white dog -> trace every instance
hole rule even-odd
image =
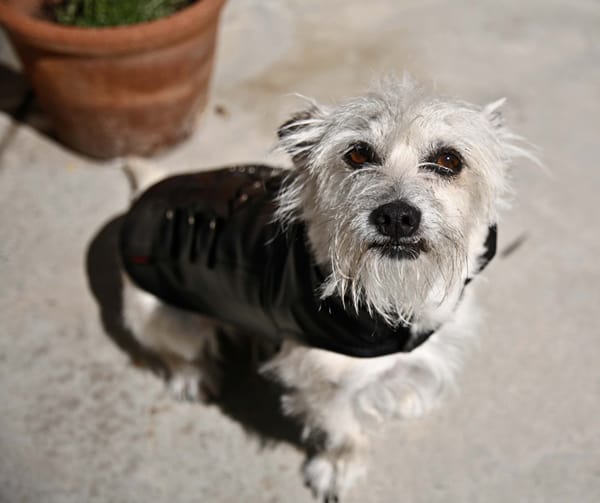
[[[513,158],[529,154],[504,126],[498,111],[503,99],[482,108],[459,101],[436,98],[408,80],[386,82],[368,94],[331,108],[314,103],[279,129],[279,144],[291,157],[295,168],[283,176],[276,170],[257,165],[172,178],[152,187],[139,198],[125,220],[122,236],[122,255],[127,276],[124,297],[126,323],[144,346],[160,355],[171,370],[169,385],[177,395],[194,399],[205,393],[218,393],[216,383],[206,369],[218,348],[216,329],[224,325],[234,332],[280,339],[280,350],[261,369],[285,385],[284,412],[303,421],[305,438],[319,447],[303,467],[304,478],[318,498],[334,502],[364,471],[370,430],[382,419],[416,417],[431,409],[451,385],[475,334],[476,317],[469,282],[493,256],[498,213],[509,191],[508,167]],[[147,187],[154,173],[133,167],[131,171],[138,184]]]

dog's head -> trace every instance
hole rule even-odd
[[[488,227],[497,222],[497,214],[508,191],[508,165],[511,159],[525,152],[516,144],[518,139],[504,127],[498,110],[502,100],[481,108],[459,101],[433,97],[409,80],[384,82],[374,91],[335,107],[324,107],[315,103],[281,126],[278,132],[280,146],[291,155],[296,168],[280,195],[278,215],[283,221],[299,218],[306,223],[310,242],[318,262],[330,274],[324,286],[323,295],[338,294],[377,311],[391,321],[405,320],[418,315],[421,310],[459,295],[466,277],[477,269]]]

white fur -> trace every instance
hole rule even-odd
[[[477,270],[489,224],[496,223],[509,191],[508,165],[514,157],[528,155],[514,135],[503,126],[499,112],[502,100],[481,108],[462,102],[434,97],[408,79],[401,82],[388,81],[366,95],[331,108],[314,104],[280,128],[280,147],[291,155],[295,168],[280,196],[277,216],[284,224],[298,218],[305,222],[314,258],[328,274],[321,295],[349,295],[354,305],[364,304],[393,323],[410,320],[414,329],[425,330],[443,325],[428,341],[411,352],[366,359],[354,358],[285,341],[279,353],[261,369],[289,388],[283,400],[284,412],[303,420],[305,438],[318,446],[317,454],[306,462],[302,473],[317,497],[334,502],[364,471],[371,429],[383,419],[418,417],[436,406],[455,382],[455,377],[476,334],[478,317],[472,300],[473,286],[469,286],[461,297],[464,281]],[[172,365],[179,395],[195,395],[179,382],[197,381],[203,376],[190,372],[188,364],[215,354],[215,321],[168,308],[127,282],[125,318],[142,344],[180,363]],[[420,232],[430,249],[413,260],[386,258],[368,245],[379,236],[367,217],[379,204],[401,198],[420,208],[422,215]],[[457,150],[465,160],[465,169],[454,179],[444,179],[424,169],[424,155],[441,143]],[[354,141],[366,141],[377,148],[383,160],[380,166],[355,171],[348,168],[341,154]],[[145,178],[130,168],[133,177]]]
[[[162,358],[170,373],[166,376],[168,389],[177,400],[189,400],[208,399],[218,393],[218,375],[215,364],[218,357],[217,324],[214,320],[163,304],[150,294],[139,288],[123,273],[123,317],[126,325],[144,347]]]

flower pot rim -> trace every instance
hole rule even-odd
[[[160,47],[168,46],[203,30],[206,25],[216,18],[225,0],[200,0],[173,14],[153,21],[113,27],[90,28],[66,26],[42,19],[33,17],[7,4],[4,0],[0,0],[0,22],[13,37],[26,40],[30,44],[45,49],[80,55],[103,55],[145,52]]]

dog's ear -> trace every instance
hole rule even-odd
[[[302,111],[296,113],[287,121],[280,126],[277,131],[278,138],[281,140],[290,135],[295,133],[305,125],[306,121],[310,121],[314,116],[316,111],[316,107],[311,107],[310,109]]]
[[[302,166],[306,164],[312,150],[322,137],[324,132],[324,122],[325,113],[324,109],[313,103],[310,108],[294,114],[292,118],[280,126],[277,132],[279,140],[278,145],[290,155],[297,166]]]
[[[501,109],[508,100],[504,97],[490,103],[483,108],[483,114],[495,128],[501,128],[504,124],[504,120],[501,111]]]

